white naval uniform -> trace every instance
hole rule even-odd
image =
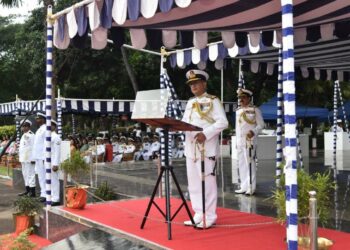
[[[144,160],[149,160],[150,156],[152,155],[151,148],[151,144],[148,142],[144,142],[142,145],[142,153],[141,153]]]
[[[213,224],[217,218],[216,210],[217,204],[217,189],[216,176],[212,174],[214,171],[216,160],[219,150],[219,133],[229,126],[222,104],[219,99],[206,93],[205,93],[199,97],[191,98],[187,103],[183,118],[183,121],[199,127],[203,128],[203,134],[207,137],[204,144],[205,152],[205,204],[206,218],[207,222]],[[201,174],[201,154],[195,141],[195,135],[200,131],[187,131],[185,134],[185,151],[187,170],[188,186],[192,207],[195,213],[195,218],[202,218],[202,197]],[[202,111],[206,111],[211,105],[210,111],[206,115],[207,118],[201,118],[201,115],[196,111],[195,104],[196,102],[200,104]]]
[[[161,145],[159,141],[156,141],[152,143],[151,145],[150,152],[151,150],[151,155],[152,157],[155,153],[159,152]]]
[[[46,173],[44,161],[45,161],[45,139],[46,125],[44,124],[40,126],[40,127],[36,132],[34,138],[34,142],[32,152],[32,159],[35,160],[35,170],[38,176],[39,183],[40,189],[40,197],[42,197],[46,198],[46,184],[45,173]]]
[[[52,131],[51,136],[51,168],[54,166],[59,166],[61,162],[60,161],[60,151],[61,139],[59,135],[54,131]],[[60,200],[60,193],[59,170],[55,172],[51,170],[51,182],[52,198],[52,202],[59,202]]]
[[[243,107],[239,108],[236,112],[236,135],[237,141],[236,145],[237,149],[237,155],[239,171],[240,181],[240,189],[244,192],[254,193],[256,188],[256,168],[254,158],[253,160],[256,150],[257,140],[257,136],[264,126],[263,118],[261,112],[257,107],[251,105],[244,108]],[[251,161],[252,190],[250,190],[250,182],[249,165]],[[249,131],[253,131],[254,136],[251,140],[247,140],[247,135]],[[252,145],[253,147],[251,151],[251,157],[249,157],[249,145]]]
[[[19,149],[19,161],[21,162],[22,168],[22,172],[26,188],[28,186],[32,188],[36,186],[35,183],[35,165],[30,162],[34,161],[32,159],[32,150],[34,142],[34,134],[29,129],[29,131],[23,134],[20,140]]]

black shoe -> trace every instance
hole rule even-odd
[[[24,187],[26,188],[26,191],[22,193],[18,194],[18,196],[23,196],[27,195],[30,191],[29,186]]]
[[[51,206],[60,206],[61,205],[60,202],[53,202],[52,201]]]
[[[32,197],[36,197],[35,187],[30,187],[30,189],[29,187],[30,191],[27,195],[27,196]]]
[[[39,200],[39,202],[46,202],[46,198],[45,197],[41,197],[37,200]]]

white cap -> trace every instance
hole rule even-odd
[[[52,119],[51,122],[51,123],[56,125],[57,127],[57,121],[56,121]]]
[[[189,84],[189,83],[194,81],[201,80],[207,81],[209,78],[209,77],[208,73],[202,70],[192,69],[193,70],[189,70],[186,74],[186,78],[188,79],[186,83]]]
[[[342,123],[342,120],[341,119],[337,119],[337,123]]]
[[[238,97],[246,95],[245,96],[251,97],[253,95],[252,91],[251,91],[247,89],[245,89],[239,88],[237,91],[237,95]]]
[[[23,127],[24,124],[29,124],[30,127],[32,124],[33,123],[29,120],[24,120],[24,119],[20,121],[20,125],[21,123]]]
[[[40,112],[39,111],[36,115],[36,119],[38,119],[42,118],[46,119],[46,115]]]

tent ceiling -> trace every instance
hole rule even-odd
[[[137,1],[117,0],[104,0],[98,1],[86,0],[81,3],[81,8],[75,5],[54,16],[55,22],[54,42],[55,46],[61,49],[66,49],[69,45],[69,39],[80,42],[90,28],[92,35],[91,46],[95,49],[103,49],[107,44],[108,34],[119,47],[124,42],[125,30],[129,28],[132,45],[136,48],[143,48],[148,44],[151,48],[158,49],[163,45],[171,49],[179,43],[184,47],[190,47],[194,45],[197,49],[202,49],[207,45],[208,37],[207,31],[221,31],[221,35],[225,48],[232,48],[235,44],[239,47],[246,47],[248,39],[247,34],[254,38],[252,43],[256,45],[261,40],[265,46],[271,46],[272,40],[270,38],[273,31],[277,31],[277,42],[281,40],[281,7],[280,0],[160,0],[141,0]],[[294,20],[296,44],[327,39],[348,37],[350,30],[350,6],[347,0],[294,0]],[[109,35],[107,29],[112,29]]]

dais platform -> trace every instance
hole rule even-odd
[[[69,219],[72,223],[81,224],[81,231],[93,227],[113,235],[132,241],[136,244],[145,246],[146,248],[157,249],[233,249],[248,250],[253,249],[270,250],[275,250],[286,249],[285,238],[286,231],[285,226],[276,223],[275,218],[242,212],[224,208],[218,208],[218,220],[216,226],[210,229],[204,230],[197,230],[192,227],[185,227],[182,220],[187,220],[187,216],[185,211],[181,210],[173,222],[173,239],[168,241],[165,219],[155,208],[152,208],[144,229],[140,229],[140,225],[149,200],[148,198],[140,199],[126,200],[92,204],[88,204],[84,210],[77,210],[60,207],[53,208],[49,216],[50,225],[55,216],[61,217],[63,219]],[[325,229],[319,229],[319,236],[331,239],[336,243],[331,250],[350,249],[350,234],[333,230]],[[174,212],[181,203],[181,199],[172,198],[171,203],[171,210]],[[155,200],[162,209],[165,205],[165,199],[159,198]],[[54,229],[49,229],[49,233],[55,231]]]

